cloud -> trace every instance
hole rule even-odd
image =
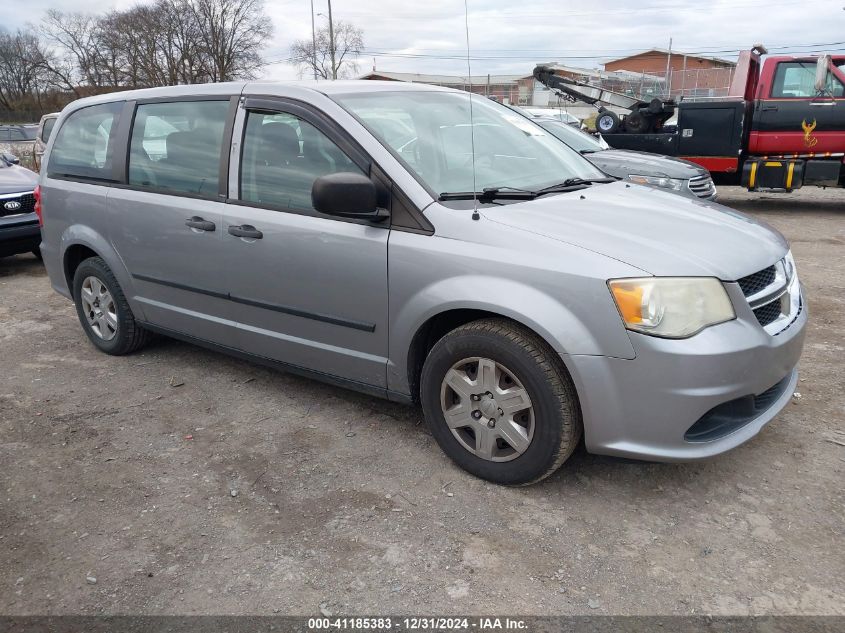
[[[675,50],[733,57],[732,52],[762,42],[778,53],[785,50],[771,47],[792,46],[794,51],[811,51],[816,49],[796,45],[841,42],[845,39],[845,13],[842,0],[813,0],[812,4],[789,0],[661,0],[638,5],[626,0],[598,0],[594,2],[562,3],[558,0],[469,0],[469,25],[472,56],[478,58],[471,61],[473,74],[498,73],[529,74],[536,62],[559,61],[575,66],[594,67],[606,60],[655,47],[667,48],[671,36]],[[373,65],[382,70],[428,73],[466,74],[464,0],[427,0],[424,4],[392,0],[332,0],[333,19],[350,21],[364,30],[367,53],[359,61],[362,71],[368,71]],[[291,41],[311,38],[311,0],[266,0],[265,9],[276,27],[272,43],[265,56],[274,63],[263,74],[268,79],[297,79],[297,69],[286,61]],[[90,0],[13,0],[12,16],[3,16],[7,29],[37,21],[47,8],[84,11],[91,8]],[[98,2],[100,10],[132,6],[134,0]],[[314,0],[314,12],[327,13],[326,0]],[[327,18],[317,16],[318,28]]]

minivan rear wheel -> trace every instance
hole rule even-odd
[[[73,282],[73,295],[79,319],[86,334],[91,342],[100,350],[111,355],[123,355],[136,351],[145,345],[151,336],[150,332],[144,329],[137,323],[121,288],[109,267],[100,257],[85,259],[76,269]]]
[[[450,332],[434,345],[425,362],[421,378],[421,401],[427,422],[437,442],[449,457],[468,472],[485,479],[505,485],[526,485],[543,479],[553,473],[571,454],[581,438],[580,409],[572,380],[556,353],[539,336],[518,324],[502,319],[486,319],[469,323]]]

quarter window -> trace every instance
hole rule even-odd
[[[240,200],[303,211],[313,210],[311,192],[314,181],[321,176],[339,172],[364,173],[337,145],[311,124],[293,115],[286,113],[266,113],[250,112],[247,117],[241,164],[240,185]]]
[[[229,101],[194,101],[145,104],[138,106],[134,120],[129,153],[129,184],[138,187],[192,194],[204,197],[216,197],[218,193],[220,158],[225,125],[229,109]]]
[[[114,137],[123,102],[110,103],[82,108],[70,114],[59,130],[48,163],[48,176],[80,177],[86,179],[113,180],[112,168]]]

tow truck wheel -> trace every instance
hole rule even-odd
[[[596,130],[602,134],[610,134],[615,132],[618,128],[620,124],[620,120],[617,114],[611,111],[607,110],[599,115],[596,120]]]

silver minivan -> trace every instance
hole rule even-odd
[[[458,465],[478,476],[504,484],[528,484],[552,474],[583,439],[589,452],[668,462],[714,456],[753,437],[791,400],[808,315],[788,244],[776,230],[728,208],[609,178],[534,122],[488,99],[442,88],[390,82],[342,81],[313,83],[237,83],[174,87],[110,94],[76,101],[63,110],[47,148],[38,191],[44,260],[54,289],[75,302],[81,325],[94,346],[109,354],[130,354],[157,332],[400,402],[420,403],[437,443]]]

